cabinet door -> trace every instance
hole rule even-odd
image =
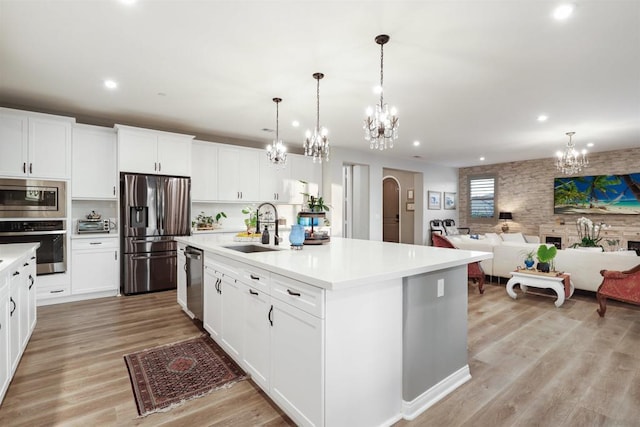
[[[21,263],[19,281],[19,296],[20,306],[18,310],[20,329],[20,348],[23,349],[26,347],[30,334],[29,325],[30,327],[29,316],[29,286],[30,282],[27,274],[26,267],[28,267],[28,262]]]
[[[0,175],[7,176],[25,177],[27,174],[28,152],[28,121],[26,117],[21,115],[13,114],[9,112],[0,111],[0,153]]]
[[[2,401],[2,397],[7,389],[9,384],[10,375],[9,368],[10,351],[9,330],[9,312],[11,305],[9,301],[9,296],[8,285],[5,284],[6,277],[0,274],[0,404]]]
[[[144,173],[153,174],[157,173],[157,135],[150,132],[123,130],[118,130],[118,167],[119,171]]]
[[[9,295],[9,342],[10,356],[9,361],[10,373],[14,373],[19,361],[22,349],[21,342],[21,327],[20,322],[21,316],[21,312],[24,307],[20,298],[21,294],[22,274],[18,269],[12,269],[10,274]]]
[[[166,175],[191,176],[191,139],[186,137],[182,137],[166,135],[159,135],[157,149],[157,173]]]
[[[75,295],[96,292],[117,291],[119,286],[118,273],[118,249],[113,244],[112,239],[101,239],[91,240],[79,239],[72,242],[71,294]],[[92,244],[95,249],[83,249],[86,247],[91,247]],[[82,249],[78,249],[78,245],[82,245]]]
[[[28,335],[31,336],[36,324],[37,319],[36,298],[36,258],[35,254],[30,255],[28,259],[28,266],[25,267],[25,274],[27,282],[28,296],[28,302],[27,306],[28,312]]]
[[[211,143],[197,141],[193,141],[192,145],[191,182],[191,187],[192,201],[218,201],[218,147]]]
[[[219,343],[221,343],[222,323],[222,306],[221,283],[221,274],[217,275],[215,270],[205,265],[204,276],[204,299],[203,322],[204,329],[208,331],[212,337]]]
[[[324,425],[324,381],[323,322],[318,318],[278,300],[272,299],[273,306],[271,336],[271,396],[278,405],[284,408],[298,425]]]
[[[321,164],[315,163],[308,157],[297,155],[289,155],[288,160],[290,163],[290,176],[287,181],[286,190],[290,204],[304,204],[304,197],[302,193],[306,193],[315,196],[322,195],[321,189],[322,175],[322,168]],[[303,184],[301,181],[307,182]]]
[[[243,297],[240,282],[225,275],[222,280],[221,288],[222,294],[222,340],[221,344],[234,359],[239,363],[241,358],[243,337]]]
[[[288,164],[284,167],[277,167],[272,164],[264,154],[259,157],[259,201],[281,202],[286,203],[289,201],[289,196],[286,190],[290,176],[290,169]]]
[[[260,151],[253,149],[244,149],[239,151],[239,162],[236,168],[236,172],[238,173],[238,183],[241,200],[249,202],[260,200],[259,195],[259,157]]]
[[[242,289],[244,297],[244,326],[243,365],[250,374],[252,378],[265,392],[269,392],[270,347],[270,323],[269,319],[271,306],[269,295],[261,290],[243,284]]]
[[[239,150],[234,148],[226,147],[219,147],[218,154],[218,166],[217,170],[218,174],[218,196],[220,200],[227,201],[236,201],[241,200],[240,196],[239,179],[241,166],[239,163],[240,159]]]
[[[112,128],[101,128],[93,126],[76,125],[73,130],[72,157],[72,197],[76,199],[110,199],[115,200],[118,185],[117,168],[116,134]]]
[[[60,120],[29,117],[29,145],[28,152],[29,162],[28,169],[30,177],[47,178],[67,179],[71,178],[71,123],[65,120]]]
[[[186,258],[184,254],[184,245],[178,245],[177,258],[177,301],[180,306],[185,310],[187,309],[187,293],[186,289],[187,285]]]

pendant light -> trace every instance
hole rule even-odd
[[[329,147],[328,130],[325,128],[320,126],[319,115],[319,107],[320,101],[319,88],[320,80],[324,77],[324,73],[314,73],[313,77],[317,82],[317,105],[316,126],[313,132],[307,129],[305,140],[303,144],[305,157],[306,156],[312,157],[314,162],[323,162],[323,156],[325,161],[329,161],[329,153],[330,149]]]
[[[280,98],[274,98],[272,99],[276,104],[276,136],[274,140],[272,146],[271,144],[267,146],[267,157],[271,164],[277,167],[285,167],[287,159],[286,147],[283,143],[279,138],[279,103],[283,100]]]

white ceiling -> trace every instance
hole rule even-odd
[[[579,149],[593,141],[593,152],[640,146],[640,1],[578,1],[572,18],[561,23],[550,17],[557,2],[536,0],[470,1],[241,1],[141,0],[129,7],[116,0],[0,0],[0,104],[101,119],[106,123],[124,123],[196,134],[246,139],[266,143],[275,136],[262,128],[275,129],[275,106],[271,99],[280,96],[280,135],[289,147],[300,147],[305,130],[315,125],[316,84],[313,72],[326,73],[320,85],[320,122],[329,129],[332,146],[369,150],[361,130],[366,108],[378,100],[372,89],[379,81],[380,50],[373,37],[384,32],[392,38],[385,48],[384,78],[385,100],[398,108],[400,119],[399,139],[394,149],[379,156],[420,157],[427,162],[459,167],[481,164],[480,155],[489,163],[551,157],[568,142],[564,132],[575,131],[574,141]],[[120,83],[116,91],[106,91],[101,83],[108,77]],[[548,122],[538,123],[537,115],[548,114]],[[301,121],[300,129],[290,126],[293,119]]]

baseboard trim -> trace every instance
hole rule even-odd
[[[405,420],[412,420],[459,387],[471,379],[469,365],[465,366],[441,381],[410,402],[402,401],[402,415]]]

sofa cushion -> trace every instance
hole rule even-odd
[[[522,233],[502,233],[501,236],[502,240],[506,242],[510,242],[527,243]]]
[[[503,241],[497,233],[486,233],[485,236],[485,238],[489,240],[494,244],[499,244]]]

